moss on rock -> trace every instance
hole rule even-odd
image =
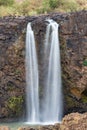
[[[82,101],[83,103],[87,103],[87,96],[83,95],[82,97]]]
[[[7,102],[7,106],[10,112],[10,114],[16,113],[15,114],[15,116],[19,116],[21,114],[22,110],[22,105],[24,101],[23,96],[17,96],[19,97],[14,96],[12,97],[10,97]]]

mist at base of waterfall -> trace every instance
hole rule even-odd
[[[12,123],[0,123],[0,126],[7,126],[12,130],[17,130],[19,128],[26,127],[39,128],[37,127],[42,126],[53,125],[57,123],[62,123],[60,122],[14,122]]]
[[[46,125],[53,125],[57,123],[61,123],[61,121],[55,122],[57,121],[53,122],[48,122],[50,121],[46,122],[40,122],[42,121],[38,122],[25,122],[25,124],[34,126],[35,125],[39,126],[37,125],[41,126]]]
[[[12,129],[10,130],[16,130],[20,127],[26,126],[28,125],[23,122],[14,122],[12,123],[0,123],[0,126],[8,126],[8,127]]]
[[[0,123],[0,126],[7,126],[12,130],[18,130],[18,128],[27,127],[31,127],[36,128],[40,125],[38,124],[35,123],[35,124],[28,122],[14,122],[12,123]]]

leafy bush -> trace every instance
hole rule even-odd
[[[50,8],[54,9],[55,8],[58,6],[58,0],[49,0],[49,4]]]
[[[58,1],[60,0],[43,0],[43,10],[48,12],[52,9],[54,9],[58,7]]]
[[[77,11],[79,7],[79,5],[76,0],[50,0],[46,1],[48,0],[44,0],[43,3],[44,10],[48,12],[51,11],[61,11],[66,12]]]
[[[0,7],[1,5],[6,6],[10,6],[14,4],[15,3],[14,0],[0,0]]]

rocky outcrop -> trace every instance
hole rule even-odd
[[[61,29],[62,31],[62,36],[65,38],[66,42],[66,61],[62,61],[63,68],[62,66],[63,73],[64,89],[63,88],[65,95],[65,103],[67,104],[66,109],[66,113],[74,112],[79,111],[79,112],[83,112],[87,111],[87,91],[87,80],[86,82],[87,74],[87,50],[87,24],[84,23],[86,23],[87,13],[80,12],[80,15],[79,13],[73,14],[68,16],[66,22],[65,20]],[[65,64],[65,68],[64,66]]]
[[[58,124],[53,125],[41,126],[38,127],[38,126],[34,128],[30,127],[26,126],[28,127],[24,126],[26,127],[21,127],[17,129],[20,130],[59,130],[59,126],[61,125]]]
[[[36,128],[24,127],[23,128],[21,127],[17,130],[87,130],[87,113],[82,114],[76,113],[72,113],[67,115],[63,118],[63,119],[61,123],[61,124],[50,125],[46,126],[41,126]]]
[[[63,82],[64,104],[64,114],[65,114],[78,111],[79,112],[86,112],[87,110],[87,79],[86,81],[87,75],[87,11],[80,11],[82,12],[77,12],[69,14],[56,13],[54,14],[45,15],[34,17],[8,17],[0,18],[0,116],[1,120],[4,118],[23,117],[25,114],[25,109],[22,107],[25,106],[25,85],[26,87],[25,78],[25,41],[26,27],[28,22],[32,22],[32,27],[34,31],[35,35],[36,42],[38,55],[39,68],[40,80],[40,91],[42,95],[42,90],[44,82],[43,81],[43,77],[45,72],[45,68],[43,68],[43,47],[46,29],[46,23],[45,19],[47,18],[51,18],[58,22],[60,26],[59,28],[60,42],[61,55],[62,75]]]
[[[60,126],[60,124],[56,123],[58,124],[52,125],[48,125],[44,126],[46,125],[42,126],[36,126],[35,128],[33,127],[27,127],[29,126],[25,127],[27,126],[18,128],[18,130],[59,130]]]
[[[23,107],[25,103],[24,104],[25,94],[25,85],[26,87],[25,80],[25,32],[24,34],[25,30],[27,21],[27,18],[23,17],[17,17],[19,18],[11,17],[6,17],[2,19],[0,19],[0,117],[3,122],[3,118],[13,118],[23,116],[23,113],[22,115],[24,109]],[[30,21],[36,18],[34,17],[35,18],[31,17],[33,18],[29,18]]]
[[[9,130],[11,129],[7,126],[0,126],[0,130]]]
[[[60,129],[58,130],[86,130],[87,128],[87,113],[83,114],[76,113],[72,113],[72,114],[67,115],[64,117],[60,126]]]

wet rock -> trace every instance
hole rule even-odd
[[[56,125],[49,125],[45,126],[41,126],[36,130],[59,130],[59,126],[61,125],[57,124],[54,124]]]
[[[17,129],[20,130],[35,130],[37,129],[26,127],[21,128],[23,127],[21,127]]]
[[[56,125],[48,125],[44,126],[46,125],[42,126],[36,126],[36,128],[25,127],[21,128],[23,127],[18,128],[18,130],[59,130],[59,126],[61,125],[58,124],[54,124]]]

